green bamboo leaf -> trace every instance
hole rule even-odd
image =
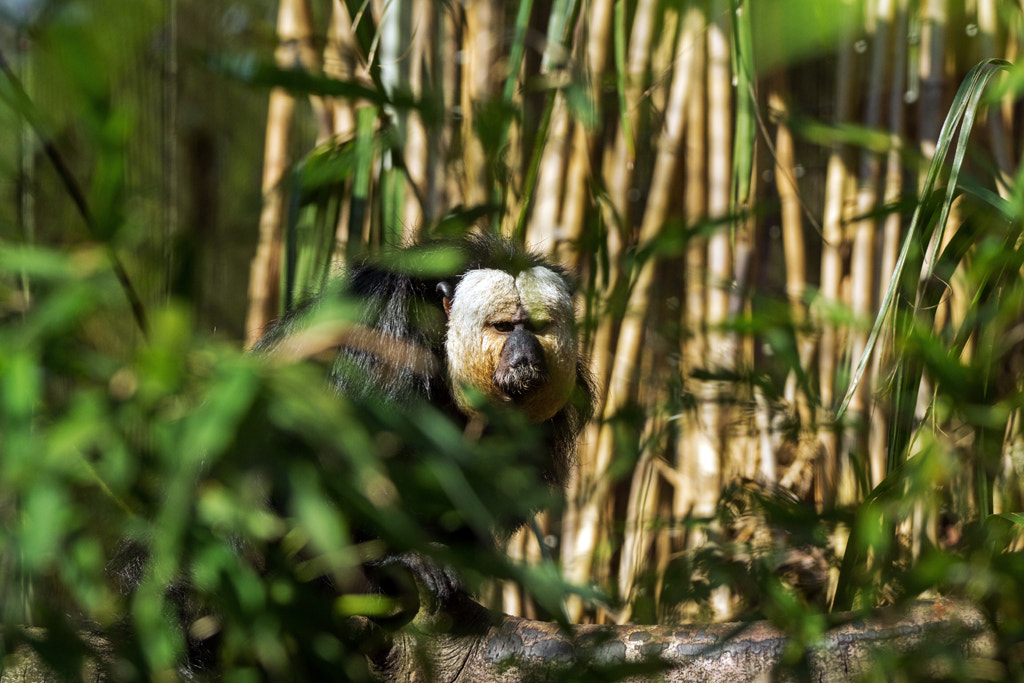
[[[426,105],[407,91],[400,89],[387,90],[376,83],[372,86],[353,80],[340,80],[298,68],[283,68],[272,63],[258,60],[248,56],[233,56],[219,55],[209,59],[209,65],[215,70],[248,85],[268,88],[281,87],[296,95],[314,95],[344,98],[355,101],[363,100],[378,106],[387,106],[401,110],[415,110],[428,119],[435,108]]]
[[[525,0],[520,3],[515,22],[513,39],[509,55],[509,67],[503,91],[503,100],[507,105],[511,104],[519,74],[521,70],[525,49],[525,40],[529,25],[530,16],[533,5],[532,0]]]
[[[550,12],[547,36],[547,47],[542,59],[541,72],[545,73],[564,64],[568,58],[568,53],[565,49],[566,38],[569,28],[575,24],[575,20],[579,6],[578,0],[556,0]]]
[[[1006,521],[1023,529],[1024,529],[1024,513],[1018,512],[1009,512],[1005,513],[1000,513],[991,515],[992,518],[1001,519]]]

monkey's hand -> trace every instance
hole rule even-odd
[[[431,616],[446,610],[458,597],[465,594],[461,579],[455,571],[427,556],[412,551],[388,555],[367,565],[365,570],[373,584],[384,594],[396,600],[398,610],[386,620],[389,627],[398,628],[411,621],[421,612]]]

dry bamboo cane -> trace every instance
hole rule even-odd
[[[840,289],[843,277],[843,218],[846,189],[849,178],[845,148],[839,143],[832,145],[825,177],[825,203],[822,218],[823,241],[821,255],[821,298],[827,306],[839,304],[842,296]],[[829,413],[836,407],[836,368],[841,354],[840,333],[838,327],[827,319],[819,320],[821,335],[818,352],[819,391],[824,414],[818,418],[818,438],[824,451],[817,476],[815,496],[820,507],[832,504],[835,494],[838,465],[838,451],[832,418]],[[853,44],[849,36],[844,34],[840,38],[837,50],[835,121],[839,124],[849,121],[852,107],[854,85],[853,72]]]
[[[789,301],[791,320],[795,329],[799,363],[804,370],[808,370],[814,351],[814,341],[804,330],[808,318],[804,299],[806,291],[806,261],[802,217],[802,208],[797,184],[794,142],[787,122],[788,112],[788,88],[784,78],[780,77],[768,98],[768,106],[779,118],[776,132],[775,149],[775,171],[777,191],[780,197],[782,233],[786,272],[786,290]],[[801,424],[804,430],[811,425],[813,418],[808,398],[802,391],[798,393],[796,372],[792,370],[787,378],[784,393],[786,401],[797,409]]]
[[[707,161],[708,217],[712,220],[726,218],[732,208],[732,76],[728,21],[730,17],[722,1],[711,2],[709,25],[707,29],[707,120],[708,140]],[[698,450],[694,455],[695,496],[693,512],[698,518],[712,515],[717,504],[722,482],[723,455],[727,449],[723,428],[726,416],[722,408],[732,388],[726,380],[707,380],[696,383],[698,419]],[[713,373],[724,373],[735,369],[736,340],[723,329],[730,313],[730,293],[734,273],[731,234],[723,226],[708,237],[706,257],[706,301],[707,351],[703,361],[705,369]],[[711,595],[712,618],[719,620],[728,618],[730,598],[728,588],[723,586]],[[694,546],[704,543],[702,535],[694,534],[689,541]]]
[[[610,162],[604,174],[614,214],[604,221],[609,227],[609,251],[619,255],[622,251],[622,233],[614,229],[620,221],[627,235],[630,228],[630,193],[633,189],[633,172],[635,168],[635,159],[631,157],[629,149],[635,149],[635,132],[638,128],[640,103],[650,66],[650,52],[658,5],[655,0],[639,0],[634,17],[630,39],[626,69],[625,107],[628,119],[628,130],[618,127]],[[614,272],[609,274],[613,279],[618,274]]]
[[[325,75],[338,80],[351,80],[358,74],[362,74],[365,68],[365,64],[354,42],[354,29],[346,6],[343,0],[332,0],[332,7],[327,32],[327,39],[323,57],[323,68]],[[332,115],[332,133],[336,136],[344,139],[354,134],[356,125],[352,102],[339,98],[330,98],[329,104]]]
[[[651,260],[642,265],[633,286],[617,341],[613,367],[607,387],[607,395],[593,461],[589,470],[580,473],[578,521],[574,547],[569,549],[565,561],[565,575],[571,581],[582,584],[590,578],[592,562],[601,538],[600,514],[607,502],[611,485],[607,470],[612,460],[613,438],[611,419],[629,402],[634,390],[634,372],[639,360],[649,295],[654,278],[655,262]],[[683,150],[683,128],[686,98],[689,92],[692,70],[689,62],[692,53],[688,44],[681,40],[678,58],[671,86],[670,105],[666,111],[665,125],[659,140],[659,147],[647,205],[640,231],[639,245],[642,249],[658,234],[665,222],[673,188],[677,165]],[[568,605],[570,619],[577,620],[582,611],[582,602],[573,598]]]
[[[586,215],[590,208],[592,198],[587,179],[595,173],[592,163],[599,138],[598,131],[588,131],[578,121],[573,128],[573,147],[568,166],[561,222],[564,232],[561,237],[564,242],[577,243],[581,237]],[[586,12],[580,12],[579,22],[588,21],[587,43],[588,67],[590,79],[589,87],[595,106],[599,107],[607,61],[607,48],[611,26],[612,4],[611,0],[600,0],[593,5],[592,17],[588,17]],[[565,251],[559,250],[558,256],[563,256]]]
[[[506,614],[514,616],[523,616],[524,608],[522,590],[516,583],[504,580],[501,584],[501,609]],[[505,553],[512,562],[523,562],[526,557],[526,544],[528,540],[527,536],[529,532],[525,529],[519,529],[505,546]]]
[[[895,9],[892,69],[893,78],[890,88],[888,129],[890,141],[890,148],[887,154],[883,200],[885,206],[895,205],[902,193],[904,176],[902,163],[907,54],[908,0],[897,0]],[[894,210],[886,216],[883,226],[879,291],[884,291],[888,286],[891,275],[895,270],[902,237],[902,215]],[[888,411],[876,410],[871,419],[868,450],[871,460],[871,486],[878,485],[887,474],[886,467],[888,420]],[[873,352],[871,377],[873,384],[877,385],[882,382],[890,356],[891,331],[887,327],[881,334]]]
[[[504,11],[504,3],[493,3],[488,0],[472,0],[465,5],[462,57],[461,101],[464,178],[464,202],[471,206],[484,205],[491,200],[490,167],[482,144],[475,130],[477,105],[488,101],[498,93],[498,79],[494,78],[493,67],[500,62],[499,38],[503,35],[502,18]]]
[[[561,189],[559,227],[561,240],[579,240],[584,220],[585,202],[589,202],[589,191],[585,191],[583,174],[589,171],[589,142],[581,124],[571,120],[564,96],[560,92],[553,115],[558,115],[556,133],[564,135],[565,147],[551,148],[552,155],[545,172],[551,174],[562,168],[564,172],[555,182]],[[581,506],[589,494],[580,488],[596,477],[596,446],[598,442],[599,426],[593,423],[586,427],[578,465],[568,486],[565,513],[563,517],[561,550],[563,562],[572,557],[577,543]],[[601,316],[591,351],[591,366],[599,387],[606,387],[611,351],[608,335],[609,316]],[[592,77],[591,86],[596,88],[600,85],[598,67],[603,71],[606,60],[604,51],[588,51],[588,59],[598,61],[590,64]],[[607,42],[607,22],[601,20],[591,24],[590,43]],[[571,598],[568,607],[571,619],[578,620],[582,612],[582,602]],[[600,397],[595,408],[595,414],[600,414],[604,406]],[[557,64],[559,60],[551,58],[550,52],[544,63]],[[618,263],[618,254],[610,254],[611,263]],[[581,255],[576,255],[576,266],[582,265]],[[558,252],[559,260],[570,261]],[[595,99],[600,91],[594,89]],[[586,579],[590,579],[588,566]]]
[[[462,54],[461,41],[464,24],[461,3],[444,3],[444,12],[440,15],[438,47],[436,54],[437,69],[436,73],[441,82],[436,86],[443,100],[443,110],[446,114],[458,110],[460,101],[458,56]],[[467,205],[462,186],[462,170],[453,164],[447,162],[447,151],[453,147],[455,138],[461,134],[454,125],[444,125],[442,136],[431,136],[431,143],[444,152],[437,151],[432,158],[434,182],[434,203],[441,214],[452,206]]]
[[[562,202],[565,196],[566,157],[571,148],[569,142],[572,136],[569,112],[564,94],[560,91],[555,94],[547,138],[544,142],[544,149],[539,166],[534,197],[534,204],[527,227],[526,242],[533,247],[546,252],[553,252],[555,245],[550,239],[554,235],[563,235],[565,231],[561,223],[561,214]]]
[[[602,159],[598,152],[603,135],[601,128],[587,130],[582,122],[573,123],[571,153],[567,159],[565,187],[560,225],[562,229],[558,243],[559,256],[568,256],[565,245],[577,243],[581,240],[587,216],[594,204],[594,197],[587,179],[602,176],[601,165],[607,158]],[[611,40],[614,0],[595,0],[588,11],[580,11],[576,35],[586,35],[586,71],[591,102],[598,118],[605,114],[602,110],[609,59],[608,53]],[[617,264],[619,255],[612,241],[608,246],[610,261]],[[553,50],[545,54],[544,63],[554,63]],[[582,254],[573,254],[577,266],[583,266]],[[598,373],[597,377],[599,384],[604,378]],[[607,348],[595,345],[599,350]]]
[[[248,348],[256,342],[269,322],[279,315],[281,257],[283,227],[286,211],[284,180],[289,166],[288,147],[290,126],[294,114],[295,99],[282,88],[275,88],[270,92],[262,185],[263,205],[260,217],[257,250],[251,265],[245,343]],[[280,66],[291,69],[298,63],[312,69],[317,56],[312,51],[312,37],[311,14],[306,0],[280,0],[277,31],[279,44],[274,57]]]
[[[703,75],[706,71],[704,17],[693,10],[694,19],[689,19],[684,29],[685,39],[693,45],[692,80],[691,94],[687,101],[685,213],[687,226],[696,226],[707,218],[707,131],[706,127],[707,85]],[[686,249],[685,302],[682,318],[683,328],[686,332],[682,352],[684,376],[688,376],[695,370],[703,367],[707,346],[707,330],[704,324],[706,305],[706,238],[695,233],[689,238]],[[680,418],[681,424],[676,451],[676,470],[680,475],[674,485],[674,518],[681,519],[691,511],[699,484],[695,475],[697,459],[691,455],[698,452],[701,437],[696,414],[687,410]]]
[[[626,66],[626,106],[629,119],[628,129],[618,128],[613,148],[606,157],[604,174],[611,205],[602,204],[608,236],[606,246],[611,264],[622,263],[625,243],[631,233],[629,199],[635,161],[628,152],[634,145],[634,140],[627,139],[637,128],[644,76],[649,70],[649,50],[656,3],[642,1],[634,14],[633,29],[629,43],[629,59]],[[594,366],[601,386],[607,386],[612,368],[612,341],[621,322],[605,314],[600,320],[595,337],[595,349],[599,354]],[[615,292],[620,285],[621,268],[612,267],[606,275],[606,291]],[[624,574],[632,577],[633,569],[622,570],[620,561],[620,584]],[[593,443],[600,443],[600,431],[595,429]],[[627,558],[623,562],[628,566],[631,561]],[[611,3],[607,3],[610,17]],[[598,56],[592,51],[592,58]],[[622,594],[628,594],[628,587]]]
[[[920,148],[925,159],[930,159],[934,156],[938,134],[941,126],[945,101],[944,88],[946,49],[945,45],[947,16],[946,0],[923,0],[921,11],[922,16],[920,62],[919,66],[920,102],[918,107],[919,119]],[[926,174],[926,168],[922,168],[920,178],[922,185]]]
[[[646,444],[632,476],[626,512],[618,580],[619,595],[624,604],[623,609],[616,617],[617,624],[627,623],[631,620],[637,579],[644,570],[644,559],[648,556],[654,539],[651,528],[659,502],[658,485],[660,480],[657,459],[657,448],[650,444],[651,436],[663,432],[664,426],[659,419],[651,418],[646,423],[642,443]]]
[[[1010,152],[1014,148],[1010,142],[1005,112],[1002,108],[994,106],[990,108],[987,120],[989,132],[990,147],[997,164],[997,189],[1004,198],[1008,197],[1012,186],[1015,165]],[[976,10],[981,54],[976,57],[977,61],[987,58],[1002,56],[996,45],[996,39],[998,27],[998,10],[996,0],[978,0]]]
[[[881,176],[881,159],[877,151],[862,149],[857,194],[857,219],[852,226],[851,279],[851,310],[858,320],[870,320],[874,314],[875,289],[877,285],[876,243],[877,221],[870,215],[877,207]],[[872,411],[870,377],[858,385],[849,405],[850,422],[844,429],[843,457],[839,476],[839,501],[846,503],[854,502],[862,493],[857,481],[869,479],[870,462],[877,458],[876,454],[868,454],[870,460],[861,464],[869,470],[858,478],[855,460],[867,453],[867,422]],[[888,58],[890,25],[893,14],[892,0],[880,0],[877,7],[877,18],[871,39],[872,49],[866,103],[862,122],[869,130],[881,127],[882,97],[889,78]],[[869,331],[862,325],[855,325],[850,331],[850,357],[853,362],[862,357]]]
[[[414,192],[406,192],[402,218],[403,239],[408,243],[416,236],[426,221],[428,223],[437,217],[429,214],[419,200],[427,196],[425,189],[428,184],[429,155],[431,151],[427,131],[419,112],[410,109],[405,118],[405,143],[403,151],[403,160],[408,173],[408,181],[416,187]],[[402,71],[413,97],[422,98],[424,91],[423,75],[431,56],[435,12],[440,11],[440,6],[430,0],[411,0],[413,4],[412,20],[409,29],[410,50],[402,56],[403,66]]]
[[[945,75],[947,6],[944,0],[924,0],[921,9],[922,19],[920,60],[918,74],[920,85],[920,101],[918,107],[918,128],[920,136],[919,146],[924,159],[931,160],[935,153],[938,135],[942,121],[942,113],[945,109],[944,81]],[[932,398],[931,381],[926,371],[922,375],[915,410],[915,420],[919,422],[924,419]],[[933,252],[929,243],[920,273],[926,273],[931,266],[926,255]],[[923,188],[928,166],[923,164],[919,176],[918,188]],[[949,232],[936,229],[931,239]],[[940,308],[936,313],[936,321],[942,314],[941,307],[945,306],[947,302],[940,302]]]
[[[344,81],[364,77],[368,79],[365,60],[354,40],[354,28],[347,8],[343,0],[332,0],[332,8],[327,31],[327,38],[323,59],[323,71],[329,77]],[[356,132],[356,110],[360,103],[337,97],[328,99],[328,105],[332,114],[332,132],[336,140],[347,140],[353,138]],[[341,195],[335,234],[335,239],[340,248],[335,249],[336,266],[340,267],[348,250],[345,246],[352,240],[361,240],[361,226],[353,232],[350,222],[351,214],[351,194],[346,192]]]

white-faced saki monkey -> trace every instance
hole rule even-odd
[[[344,295],[359,301],[361,314],[357,327],[366,332],[351,344],[343,343],[332,363],[329,377],[339,392],[355,400],[381,401],[400,407],[425,399],[464,427],[478,419],[481,406],[506,406],[519,411],[532,423],[543,423],[545,449],[537,461],[540,478],[553,488],[563,488],[571,470],[577,438],[593,410],[595,388],[575,333],[574,282],[564,269],[506,239],[473,234],[460,240],[408,247],[386,258],[353,268],[342,282]],[[254,350],[258,353],[286,353],[322,300],[322,294],[273,324]],[[457,578],[415,555],[390,556],[418,575],[441,604],[459,587]],[[497,523],[505,528],[491,530],[496,537],[506,536],[526,520],[519,518]],[[445,262],[459,263],[448,273],[437,274],[438,249],[446,252]],[[401,267],[381,266],[393,262]]]

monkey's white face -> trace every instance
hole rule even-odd
[[[576,382],[576,340],[573,332],[574,314],[571,293],[558,275],[545,267],[535,267],[516,275],[496,269],[480,269],[467,272],[456,287],[452,298],[445,344],[453,395],[460,409],[467,414],[473,413],[465,389],[470,386],[495,403],[514,403],[534,422],[546,421],[559,412],[569,399]]]

